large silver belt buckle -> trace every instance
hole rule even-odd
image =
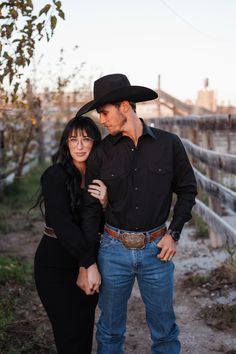
[[[124,233],[122,236],[122,242],[125,247],[129,249],[143,249],[145,246],[145,235],[142,233]]]

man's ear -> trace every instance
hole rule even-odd
[[[130,107],[130,105],[128,101],[126,100],[124,101],[122,101],[120,105],[121,109],[122,109],[123,113],[127,113],[129,111]]]

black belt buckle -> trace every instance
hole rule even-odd
[[[142,233],[125,233],[121,235],[122,237],[122,242],[124,246],[128,249],[135,250],[139,249],[143,249],[145,246],[145,235]]]

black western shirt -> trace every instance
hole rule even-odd
[[[140,137],[136,147],[130,138],[121,134],[114,136],[108,135],[90,156],[87,165],[87,182],[89,183],[96,178],[100,179],[107,185],[109,202],[105,214],[105,219],[107,223],[120,229],[135,231],[147,231],[165,223],[169,215],[173,192],[177,195],[172,218],[169,228],[176,231],[181,231],[185,222],[191,218],[191,209],[195,203],[196,187],[196,182],[192,168],[182,143],[177,135],[158,129],[150,127],[143,123],[143,133]],[[94,205],[86,209],[88,223],[87,232],[94,233],[94,226],[91,213],[95,212],[97,202],[93,200]]]

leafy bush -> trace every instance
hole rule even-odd
[[[28,262],[24,261],[20,258],[13,257],[9,256],[0,256],[0,284],[5,284],[9,282],[16,282],[22,284],[24,284],[30,281],[32,277],[32,264]]]

